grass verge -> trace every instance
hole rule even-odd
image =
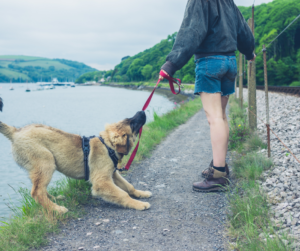
[[[272,167],[272,161],[263,155],[258,153],[258,150],[267,147],[262,141],[256,132],[251,132],[247,125],[247,120],[245,108],[241,109],[236,99],[230,98],[230,141],[229,148],[233,151],[233,168],[232,172],[236,184],[235,188],[228,193],[229,207],[228,219],[229,223],[229,235],[233,240],[231,248],[235,250],[251,251],[262,250],[268,251],[291,250],[288,245],[289,241],[286,236],[279,236],[276,232],[278,229],[272,221],[272,213],[266,195],[261,189],[257,181],[262,179],[262,173]]]
[[[119,82],[117,83],[115,82],[112,84],[117,85],[115,84],[122,86],[133,86],[137,87],[137,88],[141,86],[148,87],[153,87],[157,84],[156,83],[146,82]],[[165,79],[162,83],[161,81],[160,84],[159,83],[158,88],[165,88],[169,89],[169,84]],[[182,90],[194,90],[194,84],[184,84],[184,89]],[[106,82],[102,84],[105,85],[109,85],[112,83],[108,82]],[[174,85],[176,89],[177,86],[178,85]]]
[[[82,205],[89,203],[99,203],[92,199],[90,193],[91,185],[83,180],[64,179],[57,182],[54,187],[48,189],[49,194],[55,197],[56,203],[69,209],[68,213],[64,215],[59,215],[55,213],[50,213],[45,210],[31,198],[29,189],[20,188],[17,192],[21,194],[21,207],[11,207],[15,215],[8,222],[0,221],[0,251],[24,251],[39,247],[47,243],[46,235],[50,233],[55,233],[59,232],[59,223],[65,223],[68,219],[78,217],[84,213]],[[160,117],[155,113],[154,120],[144,127],[143,133],[139,149],[135,161],[139,161],[150,155],[155,146],[161,142],[170,132],[178,126],[184,123],[197,112],[202,108],[200,97],[196,99],[182,104],[170,112]],[[125,163],[129,157],[123,161]]]

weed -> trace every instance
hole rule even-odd
[[[247,119],[247,117],[245,113],[245,110],[240,108],[238,101],[232,98],[230,100],[230,112],[229,117],[230,133],[229,131],[230,136],[229,143],[229,147],[228,145],[229,150],[237,149],[241,146],[242,142],[248,138],[250,134],[250,130],[248,126]]]

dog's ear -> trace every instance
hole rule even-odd
[[[112,142],[115,147],[117,152],[120,153],[124,154],[128,154],[129,148],[129,140],[127,133],[122,130],[119,129],[121,128],[117,128],[116,124],[112,124],[114,125],[106,125],[106,130],[109,133],[111,142]]]

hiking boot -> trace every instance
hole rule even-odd
[[[204,170],[203,170],[201,174],[203,178],[207,178],[209,173],[210,173],[211,170],[213,166],[213,160],[212,160],[209,166],[209,167]],[[230,171],[229,173],[229,169],[227,163],[225,165],[225,169],[227,177],[229,177]]]
[[[199,192],[219,192],[227,190],[227,185],[229,185],[229,181],[226,172],[221,172],[212,168],[211,169],[208,175],[208,176],[204,181],[200,182],[195,182],[193,185],[193,190]]]

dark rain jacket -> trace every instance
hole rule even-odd
[[[178,33],[172,50],[167,57],[166,62],[162,67],[170,76],[173,76],[175,72],[183,67],[190,59],[194,54],[196,59],[208,56],[217,55],[235,55],[235,51],[238,49],[241,53],[245,55],[247,60],[253,59],[254,43],[254,37],[249,27],[241,13],[233,1],[234,0],[188,0],[182,24]]]

